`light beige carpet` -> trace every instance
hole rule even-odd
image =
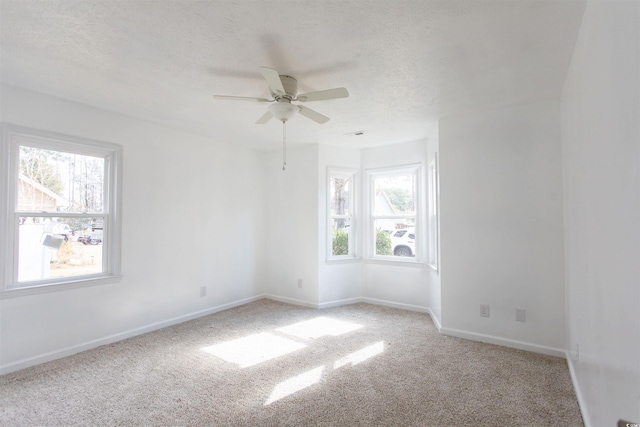
[[[562,359],[439,335],[428,315],[366,304],[358,304],[322,310],[298,307],[267,300],[263,300],[0,377],[0,426],[440,426],[583,426],[566,363]]]

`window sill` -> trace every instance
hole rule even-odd
[[[360,257],[354,257],[352,258],[339,258],[329,259],[325,260],[325,263],[330,265],[335,264],[357,263],[361,262],[362,258]]]
[[[0,300],[24,296],[35,295],[45,293],[61,291],[92,286],[102,285],[107,284],[120,282],[122,275],[101,275],[101,276],[70,279],[66,281],[60,282],[53,284],[49,283],[18,287],[7,289],[0,292]]]
[[[425,268],[426,264],[423,262],[408,260],[399,260],[380,258],[367,258],[358,257],[354,258],[334,259],[328,259],[324,261],[328,265],[334,265],[354,263],[358,263],[363,262],[369,264],[374,264],[387,265],[408,267],[417,268]]]
[[[404,261],[382,258],[368,258],[363,261],[369,264],[373,264],[388,265],[409,267],[418,268],[424,268],[426,263],[422,262],[409,260]]]

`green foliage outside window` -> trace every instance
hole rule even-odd
[[[384,189],[388,197],[389,201],[396,210],[396,212],[400,213],[409,212],[413,210],[413,201],[412,196],[409,190],[401,188],[394,187]]]
[[[380,230],[376,230],[376,255],[392,255],[391,246],[391,239],[390,235],[386,231]]]
[[[332,229],[332,253],[334,256],[343,255],[348,255],[348,232],[344,229]],[[376,230],[376,255],[392,255],[391,246],[391,237],[386,231],[380,230]]]
[[[342,255],[348,255],[348,233],[344,228],[338,229],[333,228],[332,233],[332,238],[333,250],[332,254],[335,256]]]

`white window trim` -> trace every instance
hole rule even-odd
[[[428,172],[429,189],[428,193],[429,201],[428,212],[429,232],[429,256],[428,265],[437,272],[439,272],[440,259],[439,234],[439,221],[440,217],[439,212],[439,178],[438,157],[436,152],[434,159],[429,163]]]
[[[366,183],[365,201],[366,211],[366,231],[364,240],[365,242],[365,262],[370,263],[376,263],[392,265],[401,265],[421,267],[425,264],[423,260],[424,246],[423,218],[424,206],[422,164],[416,163],[381,168],[369,169],[365,169]],[[373,213],[374,190],[373,181],[375,177],[382,176],[403,175],[409,173],[416,173],[416,190],[417,198],[415,220],[415,232],[416,236],[415,257],[384,256],[375,254],[374,221],[372,211]],[[413,218],[413,215],[387,215],[382,219],[401,219],[409,217]],[[382,216],[376,216],[379,220]]]
[[[121,276],[121,217],[122,147],[115,144],[65,135],[7,124],[0,124],[0,137],[2,141],[0,152],[0,161],[6,172],[0,173],[0,185],[7,197],[0,198],[0,232],[7,237],[0,243],[0,270],[5,273],[0,276],[0,299],[75,288],[118,281]],[[106,163],[105,172],[105,207],[100,215],[106,219],[104,226],[108,237],[105,241],[103,252],[103,272],[98,274],[60,278],[53,278],[23,283],[17,282],[17,255],[18,249],[16,215],[48,216],[38,212],[17,212],[17,181],[19,166],[18,156],[19,138],[27,138],[31,146],[103,157]],[[56,212],[56,216],[74,216],[75,214]]]
[[[357,181],[358,170],[327,166],[326,183],[326,217],[327,215],[326,227],[327,245],[326,262],[330,263],[347,262],[358,261],[357,245],[358,227],[357,215],[358,211],[357,207],[358,179]],[[338,216],[331,214],[331,177],[338,177],[349,178],[353,181],[351,182],[350,201],[349,206],[350,208],[350,215]],[[335,218],[342,218],[349,219],[350,229],[348,255],[333,255],[332,220]]]

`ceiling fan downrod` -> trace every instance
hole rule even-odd
[[[286,120],[282,120],[283,126],[283,165],[282,169],[283,171],[285,170],[286,162]]]

